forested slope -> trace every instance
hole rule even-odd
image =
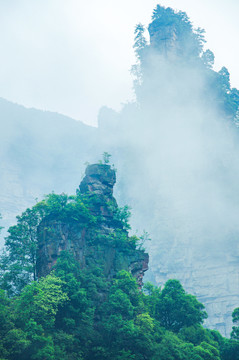
[[[18,217],[18,224],[10,228],[6,244],[7,253],[1,258],[0,323],[0,355],[2,360],[71,360],[75,359],[90,360],[98,359],[187,360],[235,360],[239,358],[238,326],[234,328],[233,340],[224,339],[218,332],[204,329],[202,324],[207,315],[202,304],[193,296],[185,292],[179,280],[168,280],[162,290],[149,283],[142,287],[143,273],[147,270],[148,256],[142,248],[142,238],[135,236],[129,236],[129,213],[127,207],[119,208],[113,194],[113,188],[115,181],[115,171],[107,164],[93,164],[86,169],[86,175],[75,195],[51,194]],[[233,318],[238,321],[238,308]]]

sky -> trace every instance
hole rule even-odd
[[[87,1],[79,0],[0,0],[0,44],[1,48],[0,65],[0,97],[28,107],[53,111],[64,114],[93,126],[97,126],[97,116],[99,109],[103,106],[107,106],[119,111],[123,103],[134,99],[130,70],[135,61],[133,49],[133,36],[135,25],[140,22],[146,25],[150,22],[153,9],[159,3],[164,6],[169,6],[187,13],[195,27],[205,28],[207,42],[206,47],[213,51],[216,59],[215,64],[216,69],[226,66],[231,74],[231,80],[232,86],[239,88],[239,70],[238,66],[239,52],[239,27],[238,22],[239,4],[238,0],[218,0],[215,4],[215,0],[163,0],[159,1],[149,0],[91,0]]]

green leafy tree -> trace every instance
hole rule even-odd
[[[213,345],[209,344],[206,342],[202,342],[201,344],[195,347],[196,354],[202,359],[209,360],[220,360],[219,354],[219,350],[215,347]]]
[[[216,343],[215,342],[209,331],[208,333],[208,330],[202,327],[201,324],[197,324],[191,326],[182,328],[179,333],[179,337],[184,341],[189,342],[196,346],[202,344],[200,343],[205,342],[210,343],[214,345]]]
[[[147,42],[144,35],[145,31],[145,30],[144,26],[140,23],[136,25],[134,33],[135,37],[134,38],[134,45],[133,45],[135,52],[138,57],[140,57],[140,54],[146,46],[147,44]]]
[[[148,310],[148,311],[153,318],[158,318],[160,309],[160,308],[161,288],[155,286],[149,282],[147,282],[144,286],[143,288],[145,296],[144,297],[144,302]]]
[[[163,360],[220,360],[220,357],[218,348],[203,341],[200,345],[196,346],[189,342],[184,342],[173,333],[168,331],[163,334],[163,336],[161,341],[156,347],[155,355],[151,358],[154,360],[158,359]]]
[[[68,300],[68,296],[63,290],[63,283],[61,279],[55,276],[50,274],[44,278],[42,278],[37,282],[33,282],[25,287],[20,296],[14,301],[18,322],[24,326],[31,319],[37,322],[37,324],[41,324],[44,330],[52,329],[59,306],[61,306]]]
[[[232,318],[233,324],[237,325],[235,326],[233,326],[231,336],[232,339],[239,340],[239,308],[235,308],[232,314]]]
[[[49,360],[55,360],[54,353],[54,344],[52,334],[54,328],[55,318],[59,307],[69,300],[67,294],[62,291],[63,281],[53,275],[48,275],[47,277],[43,278],[38,282],[35,281],[25,287],[20,295],[12,300],[12,308],[11,310],[15,325],[14,329],[10,330],[5,336],[5,342],[10,350],[14,360],[16,359],[23,360],[29,359],[36,360],[44,359]],[[8,359],[13,359],[10,355]]]
[[[106,303],[102,304],[101,311],[100,313],[102,318],[99,325],[99,333],[103,335],[99,338],[99,342],[95,348],[98,349],[100,344],[105,348],[106,359],[114,357],[119,358],[123,357],[122,349],[124,349],[124,355],[132,359],[134,355],[138,359],[149,359],[153,352],[154,325],[154,321],[146,311],[145,313],[142,299],[142,295],[138,288],[138,285],[135,279],[126,271],[120,271],[117,275],[115,280],[109,289],[109,295]]]
[[[223,338],[221,342],[220,347],[221,359],[224,360],[239,360],[239,341],[231,339],[227,339]]]
[[[83,335],[90,334],[92,330],[94,316],[95,314],[95,305],[93,301],[96,295],[98,286],[98,278],[91,273],[91,271],[86,272],[80,269],[79,264],[70,253],[63,251],[60,256],[56,264],[55,273],[63,282],[63,289],[69,298],[69,300],[61,308],[56,317],[57,327],[62,330],[67,330],[70,334],[74,333],[77,327],[82,334]]]
[[[198,324],[201,324],[207,316],[206,312],[204,311],[204,307],[201,303],[197,301],[196,297],[186,293],[182,286],[178,280],[168,280],[165,285],[163,289],[160,293],[157,293],[156,290],[151,289],[151,295],[152,299],[148,301],[150,309],[155,317],[160,323],[164,327],[168,330],[178,333],[183,327],[187,327]]]
[[[112,155],[107,152],[104,152],[102,156],[103,156],[104,165],[105,164],[109,164],[110,160],[110,158]]]
[[[14,327],[14,325],[10,317],[10,301],[6,296],[5,292],[4,291],[0,289],[0,356],[6,358],[7,358],[10,352],[7,341],[6,340],[6,334],[8,334]]]
[[[12,295],[20,292],[26,284],[33,280],[36,280],[36,260],[37,238],[37,228],[42,218],[42,211],[37,207],[35,206],[31,209],[27,209],[22,215],[17,217],[17,225],[10,227],[8,231],[9,235],[6,239],[5,244],[5,248],[0,260],[1,274],[2,275],[0,283],[2,288],[6,289],[10,295]]]
[[[0,307],[1,337],[0,344],[1,354],[10,360],[38,360],[42,359],[51,360],[55,360],[54,353],[54,345],[53,338],[51,333],[54,328],[55,317],[59,307],[68,299],[67,295],[62,291],[62,281],[53,275],[49,275],[38,282],[33,282],[25,287],[20,296],[18,296],[11,300],[7,299],[2,290],[0,292]]]
[[[204,64],[207,68],[212,69],[213,65],[214,65],[214,61],[215,57],[212,51],[208,49],[207,50],[203,52],[201,58]]]
[[[147,42],[145,36],[144,37],[145,30],[144,26],[140,23],[136,25],[134,33],[135,37],[134,38],[134,43],[133,47],[136,55],[137,60],[136,64],[132,66],[131,71],[132,76],[133,74],[134,80],[134,84],[135,88],[141,84],[142,80],[142,65],[141,67],[144,58],[143,56],[144,50],[147,46]]]
[[[129,220],[131,216],[130,207],[126,205],[126,206],[121,207],[113,208],[113,216],[114,220],[118,222],[121,227],[125,230],[129,230],[131,228],[129,222]]]

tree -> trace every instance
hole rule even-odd
[[[92,334],[93,320],[95,313],[95,305],[92,298],[93,298],[97,289],[96,283],[98,279],[89,271],[87,273],[80,269],[80,266],[71,253],[63,251],[57,261],[54,271],[55,275],[61,279],[63,283],[62,288],[69,298],[69,299],[61,308],[56,317],[57,328],[69,334],[73,334],[77,331],[79,334],[79,338],[86,336],[90,337],[91,332]]]
[[[235,308],[232,314],[232,318],[233,324],[237,325],[235,326],[232,327],[231,338],[237,340],[239,340],[239,308]]]
[[[137,57],[140,57],[142,51],[145,47],[147,44],[147,42],[144,35],[145,30],[144,26],[140,23],[136,25],[134,33],[135,37],[134,38],[134,43],[133,47],[135,51]]]
[[[52,336],[52,332],[54,328],[55,318],[59,307],[63,305],[68,299],[67,294],[62,291],[62,286],[63,282],[58,278],[53,275],[49,275],[45,278],[43,278],[38,282],[35,281],[25,287],[20,295],[11,300],[7,299],[2,289],[0,292],[0,347],[1,355],[6,357],[6,359],[13,360],[17,359],[20,360],[32,359],[37,360],[54,360],[54,345]]]
[[[10,296],[20,293],[24,287],[32,281],[37,281],[36,266],[38,243],[38,228],[42,220],[47,217],[53,217],[60,220],[66,220],[70,222],[76,222],[80,221],[87,226],[90,226],[96,222],[95,217],[90,213],[88,200],[83,198],[79,195],[69,197],[64,193],[59,195],[52,193],[32,207],[23,212],[21,216],[17,216],[17,224],[8,229],[9,234],[5,242],[5,246],[0,259],[1,276],[0,287],[6,290]]]
[[[103,160],[104,164],[109,164],[110,160],[110,158],[112,155],[107,152],[104,152],[102,156],[103,156]]]
[[[224,360],[239,360],[239,341],[231,339],[227,339],[223,338],[222,343],[220,347],[221,353],[221,359]]]
[[[187,294],[178,280],[168,280],[165,285],[163,289],[160,293],[151,290],[151,296],[153,301],[148,301],[150,305],[150,308],[153,313],[155,317],[160,323],[164,327],[168,330],[178,333],[183,327],[188,327],[194,325],[201,324],[207,316],[203,304],[197,301],[196,297],[191,295]]]
[[[144,26],[140,23],[136,25],[134,33],[135,37],[134,38],[134,43],[133,47],[135,52],[137,61],[135,65],[132,66],[131,71],[132,76],[133,74],[134,80],[134,84],[135,88],[141,84],[142,80],[142,72],[143,54],[145,47],[146,49],[147,43],[146,39],[144,35],[145,30]]]
[[[37,228],[42,218],[42,212],[39,207],[35,206],[22,213],[22,215],[17,217],[17,225],[9,227],[9,235],[6,239],[4,252],[2,254],[0,261],[2,276],[0,284],[2,288],[7,290],[10,296],[20,292],[26,284],[33,280],[36,280],[36,260],[37,238]]]
[[[215,57],[212,51],[208,49],[207,50],[203,52],[201,58],[204,64],[207,68],[212,69],[213,65],[214,65],[214,61]]]
[[[15,305],[15,310],[18,321],[24,327],[31,319],[37,322],[37,324],[41,324],[44,330],[47,331],[53,327],[56,315],[58,311],[59,306],[62,306],[65,302],[69,300],[67,294],[63,290],[63,281],[59,278],[55,276],[50,274],[44,278],[41,278],[38,283],[35,281],[25,287],[20,296],[14,301]]]

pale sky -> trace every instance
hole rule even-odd
[[[97,125],[97,115],[100,107],[105,105],[119,110],[122,104],[133,98],[130,69],[135,60],[132,47],[134,27],[138,22],[148,25],[154,7],[158,4],[175,8],[186,12],[195,26],[205,28],[207,43],[205,48],[209,48],[214,52],[216,59],[216,70],[225,65],[231,74],[231,82],[233,86],[239,88],[239,70],[238,66],[239,58],[239,27],[238,23],[239,5],[238,0],[199,0],[164,0],[160,1],[148,0],[44,0],[0,0],[0,44],[1,48],[0,65],[0,96],[11,101],[30,107],[59,112],[92,125]]]

